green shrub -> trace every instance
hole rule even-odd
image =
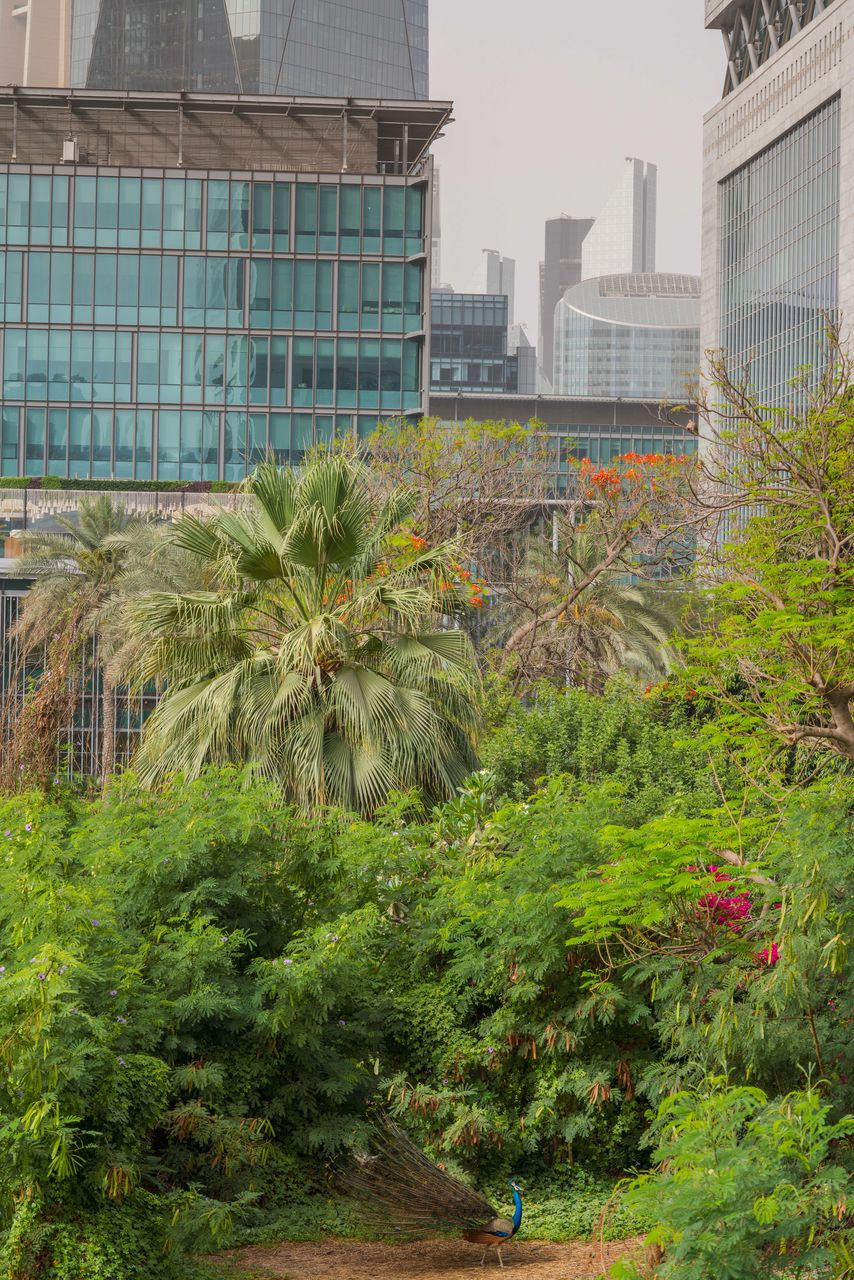
[[[698,712],[691,704],[659,693],[645,695],[632,680],[611,680],[603,697],[578,689],[558,690],[543,684],[533,705],[525,707],[495,686],[489,698],[497,703],[500,720],[480,752],[484,766],[494,773],[498,794],[524,800],[544,780],[565,774],[589,785],[611,780],[624,789],[632,820],[640,821],[669,812],[690,812],[719,803],[708,746],[702,739]],[[712,759],[724,781],[731,776],[719,751]]]
[[[105,1204],[87,1212],[57,1203],[48,1206],[39,1199],[26,1200],[18,1208],[5,1241],[2,1258],[6,1271],[4,1280],[126,1280],[186,1280],[187,1270],[166,1251],[169,1222],[168,1207],[152,1195],[137,1193],[128,1204]]]
[[[628,1188],[626,1199],[629,1209],[657,1222],[647,1241],[665,1251],[657,1274],[664,1280],[769,1280],[768,1276],[796,1269],[798,1275],[827,1276],[846,1249],[847,1195],[851,1189],[853,1117],[834,1123],[817,1090],[810,1088],[771,1102],[760,1089],[729,1086],[718,1078],[700,1090],[678,1093],[662,1103],[656,1124],[659,1171],[639,1177]],[[639,1274],[630,1264],[617,1264],[612,1273],[616,1280],[629,1280]]]

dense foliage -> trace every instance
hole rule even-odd
[[[694,1091],[722,1070],[765,1091],[770,1109],[813,1073],[832,1127],[851,1108],[850,963],[843,941],[851,900],[852,834],[844,791],[820,788],[790,800],[763,800],[738,813],[720,805],[720,781],[734,785],[692,705],[671,694],[644,697],[621,685],[605,697],[546,691],[541,703],[494,736],[489,747],[496,772],[477,774],[454,801],[428,812],[416,795],[399,797],[371,823],[342,816],[308,819],[281,807],[275,793],[226,769],[152,796],[127,775],[102,803],[33,793],[8,798],[2,809],[0,1020],[11,1031],[2,1044],[2,1188],[13,1276],[38,1276],[73,1246],[77,1266],[98,1237],[129,1213],[157,1254],[170,1235],[175,1258],[208,1227],[305,1220],[306,1209],[288,1207],[326,1184],[329,1160],[359,1133],[367,1101],[379,1097],[450,1166],[497,1190],[511,1168],[529,1179],[535,1224],[560,1235],[561,1203],[605,1205],[607,1181],[656,1157],[643,1138],[650,1116],[676,1085]],[[680,1182],[670,1219],[676,1233],[687,1193]],[[846,1168],[845,1139],[833,1132],[835,1167]],[[539,758],[554,775],[538,788],[531,778]],[[655,1217],[638,1190],[635,1222]],[[565,1229],[596,1217],[576,1206]]]

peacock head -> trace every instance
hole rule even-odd
[[[513,1176],[508,1181],[510,1186],[513,1191],[521,1194],[522,1188],[520,1180],[517,1177]]]

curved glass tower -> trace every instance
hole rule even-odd
[[[73,17],[70,82],[73,87],[147,92],[177,91],[334,97],[424,99],[428,97],[428,0],[75,0]]]
[[[673,274],[608,275],[582,283],[566,291],[555,312],[555,391],[563,395],[621,398],[677,399],[688,397],[698,378],[700,359],[700,282],[697,277]]]

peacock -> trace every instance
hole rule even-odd
[[[389,1117],[383,1115],[376,1121],[368,1153],[356,1154],[343,1179],[346,1190],[359,1201],[363,1215],[376,1225],[412,1236],[457,1231],[467,1242],[483,1246],[482,1267],[490,1250],[494,1250],[500,1266],[505,1267],[501,1249],[519,1232],[523,1211],[521,1189],[516,1178],[508,1180],[513,1192],[514,1212],[511,1218],[501,1217],[486,1198],[451,1175],[428,1158]]]

